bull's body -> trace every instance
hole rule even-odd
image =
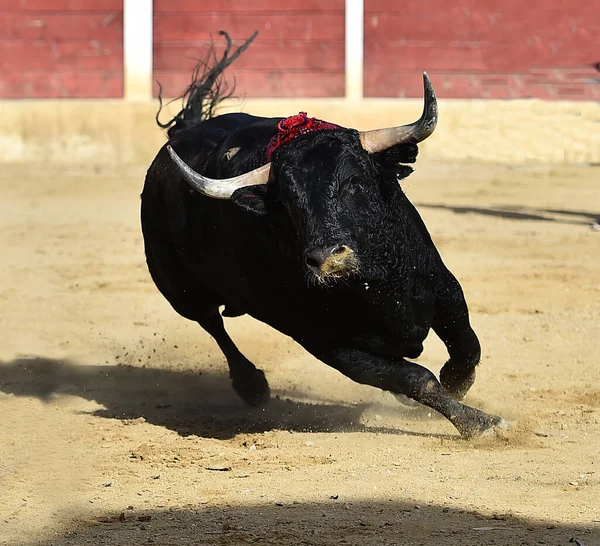
[[[224,330],[219,307],[225,316],[251,315],[294,339],[315,356],[356,381],[410,397],[441,412],[465,435],[477,434],[499,423],[500,419],[456,402],[471,386],[480,353],[478,339],[469,324],[468,311],[459,284],[444,265],[418,213],[401,190],[395,177],[407,176],[411,171],[397,163],[415,161],[416,147],[413,143],[395,147],[389,154],[367,154],[361,145],[356,131],[343,128],[313,132],[297,137],[274,152],[269,184],[236,190],[231,200],[217,200],[190,189],[164,146],[148,171],[142,198],[142,221],[148,265],[156,285],[178,313],[199,323],[215,338],[227,358],[235,390],[248,404],[257,405],[267,402],[270,390],[262,372],[242,355]],[[243,114],[229,114],[189,123],[170,131],[169,144],[193,170],[213,179],[225,179],[246,173],[267,163],[266,151],[282,118],[260,118]],[[450,359],[441,372],[442,387],[429,371],[404,359],[418,357],[431,327],[447,345]]]

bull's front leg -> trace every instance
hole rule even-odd
[[[480,344],[476,335],[470,324],[468,308],[460,284],[452,274],[446,269],[444,283],[436,298],[432,328],[445,345],[450,357],[440,371],[440,382],[452,397],[458,400],[463,398],[474,382],[476,367],[479,363],[481,353]]]
[[[437,411],[449,420],[464,437],[471,437],[479,435],[497,425],[503,424],[503,420],[499,417],[465,405],[452,398],[429,370],[417,364],[401,359],[390,360],[353,349],[339,349],[322,352],[315,352],[316,356],[354,381],[406,396]]]

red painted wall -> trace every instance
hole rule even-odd
[[[344,95],[344,0],[154,0],[154,78],[163,85],[165,96],[179,96],[189,83],[195,59],[203,57],[206,51],[205,44],[212,39],[219,45],[224,41],[218,34],[218,30],[226,30],[238,46],[256,30],[260,33],[251,46],[229,69],[229,81],[235,80],[238,93],[250,97],[293,97],[298,96],[327,97]],[[155,83],[155,95],[159,89]],[[224,51],[221,45],[217,51]]]
[[[0,0],[0,98],[49,98],[53,97],[96,98],[121,97],[123,92],[123,0]]]
[[[439,96],[465,98],[516,98],[537,97],[547,99],[600,99],[600,72],[593,66],[600,61],[600,0],[454,0],[450,2],[443,0],[365,0],[365,96],[390,97],[398,96],[417,97],[422,95],[421,71],[428,70]]]
[[[440,97],[585,99],[600,100],[600,0],[436,0],[365,0],[365,95],[370,97],[421,96],[421,72],[428,69]],[[196,58],[204,56],[206,42],[213,38],[220,45],[219,29],[228,30],[238,45],[256,29],[260,36],[230,69],[230,79],[236,78],[238,94],[250,97],[293,96],[344,96],[344,0],[154,0],[154,78],[163,84],[166,97],[179,95],[189,82]],[[123,97],[123,0],[0,0],[0,98],[57,97],[88,98]]]

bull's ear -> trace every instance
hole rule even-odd
[[[266,204],[267,188],[266,184],[247,186],[236,190],[232,195],[231,200],[238,206],[247,211],[259,216],[263,216],[267,214]]]
[[[375,161],[380,164],[384,171],[393,172],[398,181],[408,177],[413,171],[412,167],[406,164],[415,163],[418,153],[418,146],[412,142],[393,146],[384,151],[373,154]]]
[[[382,164],[387,168],[393,168],[394,165],[411,163],[415,163],[418,153],[418,148],[417,144],[411,143],[404,143],[406,144],[395,145],[383,151],[373,154],[376,161]]]

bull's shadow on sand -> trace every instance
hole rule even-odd
[[[416,203],[419,208],[428,209],[426,208],[451,211],[457,214],[475,214],[512,220],[522,220],[529,221],[546,222],[571,225],[589,225],[597,220],[600,216],[600,212],[595,213],[591,212],[563,209],[540,209],[507,205],[490,208],[483,207],[451,205],[428,203]]]
[[[22,396],[34,397],[49,403],[57,396],[70,395],[96,402],[104,407],[93,412],[98,417],[126,420],[144,418],[147,422],[173,430],[183,436],[194,435],[219,439],[227,439],[241,433],[258,433],[276,429],[309,432],[364,431],[450,438],[455,436],[404,431],[394,428],[368,426],[360,423],[361,417],[368,404],[346,405],[333,402],[300,402],[289,399],[282,394],[272,393],[272,400],[263,408],[249,408],[235,394],[226,375],[122,365],[87,365],[65,360],[42,358],[23,358],[0,364],[0,392]],[[425,412],[425,407],[408,411],[415,418],[422,418],[421,409]]]
[[[251,506],[221,506],[199,505],[184,509],[146,510],[129,510],[119,513],[106,513],[66,531],[35,542],[14,542],[12,546],[111,546],[118,545],[205,546],[242,545],[313,546],[345,545],[368,546],[428,545],[437,546],[493,546],[532,546],[542,544],[600,546],[598,531],[590,527],[536,521],[514,517],[509,514],[485,515],[472,511],[405,501],[344,500],[336,497],[313,503],[273,503]]]

